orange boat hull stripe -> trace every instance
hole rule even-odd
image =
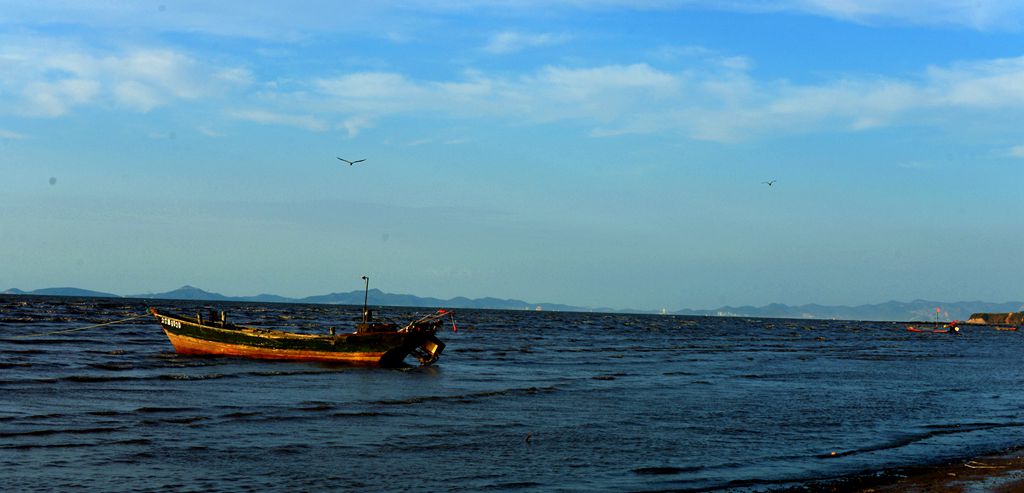
[[[165,329],[164,331],[178,354],[199,354],[233,356],[264,359],[297,360],[330,361],[338,361],[377,364],[385,353],[373,352],[338,352],[263,348],[214,342],[170,333]]]

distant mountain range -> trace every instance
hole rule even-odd
[[[447,300],[404,294],[385,293],[377,289],[369,289],[368,296],[371,305],[378,306],[436,307],[475,309],[541,310],[554,311],[595,311],[595,309],[551,303],[529,303],[521,300],[493,298],[489,297],[476,299],[458,297]],[[169,292],[137,294],[122,296],[126,298],[248,302],[362,305],[364,300],[364,291],[360,290],[356,291],[319,295],[302,298],[292,298],[269,294],[261,294],[253,296],[228,296],[187,285]],[[0,292],[0,294],[82,297],[101,297],[122,298],[120,295],[77,288],[65,287],[25,291],[15,288]],[[611,309],[601,309],[601,311],[615,311]]]
[[[735,307],[728,306],[712,310],[679,310],[674,314],[701,316],[724,316],[766,318],[823,319],[896,321],[930,321],[936,319],[936,307],[941,310],[940,320],[967,320],[972,313],[987,312],[1007,312],[1024,310],[1024,302],[993,303],[980,301],[962,302],[945,302],[922,300],[915,300],[910,302],[889,301],[885,303],[853,306],[826,306],[815,304],[792,306],[781,304],[771,304],[760,307],[747,306]]]
[[[766,318],[826,319],[896,321],[935,320],[937,308],[941,308],[941,320],[966,320],[972,313],[1024,311],[1024,302],[993,303],[980,301],[964,302],[942,302],[923,300],[909,302],[890,301],[885,303],[853,306],[829,306],[814,304],[795,306],[771,304],[760,307],[748,306],[733,307],[729,306],[711,310],[683,310],[657,313],[678,315]],[[437,307],[475,309],[535,310],[554,311],[621,313],[656,313],[642,310],[583,307],[551,303],[534,303],[513,299],[455,297],[447,300],[404,294],[387,293],[372,288],[368,294],[370,303],[375,306]],[[283,303],[362,305],[364,297],[364,291],[332,293],[301,298],[292,298],[269,294],[250,296],[226,296],[187,285],[169,292],[128,295],[124,298]],[[100,297],[123,298],[119,295],[70,287],[26,291],[10,289],[0,294],[82,297]]]

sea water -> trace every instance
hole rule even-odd
[[[457,333],[449,325],[439,334],[448,346],[436,366],[383,369],[177,355],[151,316],[81,331],[23,337],[144,315],[148,306],[189,315],[207,309],[225,310],[235,323],[309,332],[351,326],[361,309],[343,306],[0,296],[0,491],[501,491],[758,491],[901,466],[934,463],[1024,444],[1023,334],[968,327],[958,335],[908,332],[898,323],[476,310],[457,311]],[[383,311],[401,321],[431,311],[396,307]]]

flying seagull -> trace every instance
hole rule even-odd
[[[766,184],[769,186],[771,186],[778,180],[769,180],[771,181],[766,181],[760,183]]]
[[[361,159],[353,161],[351,161],[338,157],[336,158],[350,165],[350,166],[355,164],[358,163],[365,161],[367,159]]]

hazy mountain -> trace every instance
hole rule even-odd
[[[1018,302],[995,303],[978,301],[964,302],[942,302],[923,300],[909,302],[890,301],[885,303],[854,306],[830,306],[814,304],[795,306],[772,304],[759,307],[751,306],[726,306],[711,310],[679,310],[671,314],[694,316],[724,316],[762,318],[792,318],[897,321],[935,320],[935,308],[941,308],[940,320],[966,320],[972,313],[1024,311],[1024,303]],[[446,300],[405,294],[386,293],[376,288],[368,291],[369,304],[376,306],[440,307],[468,309],[491,309],[623,313],[653,313],[648,311],[627,309],[592,308],[550,303],[530,303],[522,300],[487,297],[474,299],[459,297]],[[132,295],[129,298],[257,302],[363,305],[364,291],[338,292],[301,298],[292,298],[269,294],[250,296],[227,296],[187,285],[169,292]],[[0,293],[10,295],[35,295],[89,297],[121,297],[116,294],[66,287],[25,291],[15,288]]]
[[[127,297],[131,298],[152,299],[202,300],[215,301],[245,301],[248,299],[229,297],[216,293],[208,292],[192,286],[186,285],[182,287],[171,291],[160,293],[154,293],[131,295]]]
[[[780,304],[771,304],[760,307],[747,306],[735,307],[727,306],[712,310],[681,310],[674,313],[682,315],[725,316],[772,318],[837,319],[852,320],[909,321],[927,321],[936,319],[936,307],[941,311],[940,320],[966,320],[972,313],[985,312],[1007,312],[1024,310],[1024,304],[1017,302],[994,303],[978,301],[964,302],[944,302],[924,300],[916,300],[909,302],[890,301],[885,303],[854,306],[826,306],[814,304],[791,306]]]
[[[30,291],[25,291],[15,288],[10,289],[0,294],[22,294],[48,296],[88,297],[105,297],[120,298],[120,295],[71,287],[59,287],[55,288],[47,288]]]
[[[130,298],[226,301],[328,304],[362,305],[366,294],[369,304],[376,306],[443,307],[452,308],[489,309],[534,309],[539,306],[542,310],[563,311],[588,311],[587,308],[548,303],[534,304],[519,300],[505,300],[494,298],[472,299],[461,297],[445,300],[429,297],[420,297],[415,295],[386,293],[377,289],[371,289],[365,293],[361,290],[346,292],[338,292],[301,298],[291,298],[268,294],[234,297],[205,291],[188,285],[168,292],[131,295]]]

